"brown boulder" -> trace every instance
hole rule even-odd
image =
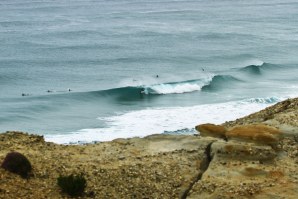
[[[218,125],[207,123],[206,124],[202,124],[195,127],[195,129],[199,132],[201,136],[206,137],[206,136],[220,138],[224,139],[226,138],[225,134],[226,132],[226,128],[224,126]]]
[[[226,132],[226,135],[228,139],[238,139],[240,140],[251,141],[266,144],[276,144],[279,140],[281,138],[281,134],[283,134],[276,128],[272,127],[262,124],[256,124],[252,125],[249,125],[237,126]]]

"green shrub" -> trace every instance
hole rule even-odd
[[[11,152],[7,154],[3,162],[2,163],[1,167],[11,172],[15,173],[19,175],[23,178],[28,178],[29,176],[30,171],[31,173],[32,167],[30,161],[23,155],[21,153],[15,152]]]
[[[86,181],[82,174],[80,175],[76,175],[70,174],[72,175],[64,176],[59,176],[57,179],[57,183],[59,187],[60,187],[62,191],[73,197],[77,196],[81,196],[84,192],[84,190],[86,186]]]

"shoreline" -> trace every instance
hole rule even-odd
[[[238,100],[234,101],[204,104],[186,107],[174,107],[154,108],[146,110],[140,110],[124,112],[116,116],[109,117],[105,119],[101,118],[107,125],[107,127],[97,128],[87,128],[62,134],[45,134],[45,140],[51,142],[62,144],[79,144],[97,142],[111,141],[115,139],[122,138],[144,137],[155,134],[191,134],[196,133],[194,126],[200,123],[212,122],[213,123],[220,124],[226,121],[232,121],[252,113],[252,110],[257,111],[261,110],[282,100],[277,98],[264,98],[260,103],[259,98],[250,98],[252,99]]]
[[[25,155],[31,163],[33,168],[32,176],[27,180],[0,168],[0,198],[32,197],[36,198],[67,198],[68,196],[62,193],[56,183],[56,179],[60,174],[83,173],[87,181],[87,186],[83,198],[217,198],[273,198],[298,198],[298,174],[298,98],[283,101],[251,115],[223,124],[223,128],[232,129],[237,125],[264,124],[277,128],[281,132],[283,139],[279,139],[275,147],[265,142],[256,143],[246,139],[230,139],[226,142],[222,139],[210,136],[184,135],[168,135],[164,134],[152,135],[142,138],[116,139],[112,141],[78,145],[64,145],[46,142],[42,136],[34,135],[18,132],[7,132],[0,135],[0,158],[2,162],[6,154],[11,151],[17,151]]]

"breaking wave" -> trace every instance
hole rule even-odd
[[[232,85],[236,83],[239,83],[243,81],[241,80],[236,78],[230,75],[215,75],[210,82],[202,87],[202,91],[216,91],[220,89],[225,88]]]
[[[272,64],[263,62],[262,64],[249,65],[242,68],[239,70],[254,75],[260,75],[266,70],[274,69],[275,68],[279,68],[279,66]]]
[[[179,94],[197,91],[201,90],[201,89],[204,85],[209,83],[211,81],[212,77],[210,77],[203,80],[191,80],[179,82],[165,83],[161,84],[157,84],[149,86],[144,86],[141,88],[145,89],[143,91],[144,94]]]
[[[232,76],[228,75],[216,75],[214,76],[207,77],[204,79],[199,79],[175,82],[147,85],[135,86],[130,86],[115,88],[104,90],[83,92],[71,93],[54,94],[55,92],[49,95],[43,96],[31,96],[34,98],[65,98],[68,100],[82,101],[97,100],[100,98],[108,98],[109,100],[124,101],[138,101],[144,98],[151,98],[163,95],[176,94],[180,94],[201,91],[214,91],[228,87],[232,85],[233,83],[242,82],[242,81]]]

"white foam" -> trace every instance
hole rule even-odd
[[[152,85],[148,87],[146,87],[146,93],[157,94],[178,94],[190,92],[199,91],[205,85],[211,82],[211,81],[214,76],[215,75],[209,74],[205,77],[205,78],[199,81],[188,82],[184,82],[168,84],[160,84]]]
[[[250,59],[252,60],[248,60],[243,62],[244,66],[254,65],[257,66],[261,66],[266,62],[261,61],[263,60],[255,59]]]
[[[59,135],[45,135],[46,142],[47,141],[64,144],[67,143],[86,142],[99,141],[110,141],[117,138],[142,137],[153,134],[159,134],[168,131],[173,131],[186,128],[194,128],[197,124],[210,122],[211,123],[219,124],[228,121],[236,119],[260,110],[272,104],[273,103],[262,103],[252,100],[247,100],[245,101],[239,101],[223,103],[199,105],[190,107],[172,107],[164,108],[148,109],[130,112],[125,113],[110,117],[98,118],[98,119],[102,120],[107,124],[107,128],[84,129],[67,134]]]
[[[266,103],[270,104],[280,101],[287,99],[287,97],[270,97],[266,98],[254,98],[245,100],[246,102],[255,103],[263,103],[267,104]]]
[[[215,75],[210,73],[206,73],[203,75],[198,73],[198,77],[197,81],[183,81],[175,83],[163,83],[166,82],[170,82],[174,79],[180,81],[178,80],[182,78],[177,77],[169,76],[161,78],[157,78],[152,76],[147,76],[139,77],[135,79],[129,78],[121,80],[119,84],[119,87],[125,87],[129,86],[138,87],[143,87],[145,90],[144,94],[178,94],[197,91],[201,90],[202,87],[210,82]]]
[[[152,94],[179,94],[184,93],[197,91],[201,90],[201,89],[204,84],[194,83],[183,83],[181,84],[161,84],[152,86],[149,88],[153,90]]]

